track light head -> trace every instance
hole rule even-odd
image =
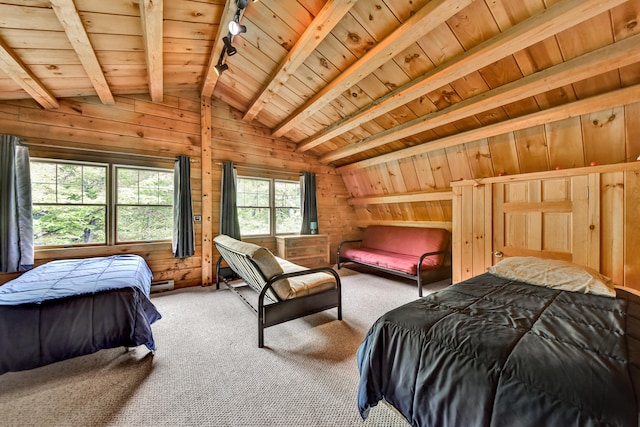
[[[219,76],[225,71],[229,68],[227,64],[221,63],[219,63],[214,67],[217,74]]]
[[[237,49],[231,45],[231,39],[230,35],[228,35],[222,38],[225,46],[226,53],[228,56],[232,56],[236,54],[237,53]]]
[[[236,35],[247,32],[246,31],[246,26],[241,24],[236,20],[235,19],[229,22],[229,31],[232,35]]]

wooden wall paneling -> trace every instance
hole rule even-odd
[[[450,182],[452,181],[452,177],[446,153],[444,149],[438,150],[428,153],[428,157],[431,165],[432,172],[437,189],[442,189],[450,187]],[[459,177],[454,178],[459,180]]]
[[[580,118],[576,117],[564,120],[545,124],[546,137],[549,154],[549,164],[552,169],[560,168],[561,169],[581,167],[585,166],[584,161],[584,156]]]
[[[601,211],[600,207],[601,201],[601,175],[598,173],[593,173],[588,175],[588,226],[586,231],[588,239],[588,260],[586,265],[599,271],[602,267],[600,262],[601,256]]]
[[[585,115],[581,117],[583,133],[585,157],[585,164],[588,165],[595,161],[598,164],[606,164],[621,163],[626,161],[625,148],[625,116],[623,107],[619,107],[608,110],[600,111]]]
[[[453,179],[472,179],[473,177],[465,145],[458,145],[458,146],[447,148],[445,149],[446,155],[450,170]]]
[[[625,127],[626,157],[626,161],[632,161],[640,158],[640,103],[634,103],[625,106]]]
[[[600,240],[601,247],[600,260],[600,271],[619,285],[624,285],[624,268],[620,268],[624,263],[624,239],[620,237],[625,235],[625,205],[624,207],[625,194],[624,171],[605,173],[601,174],[600,204],[601,212],[600,231],[601,235]]]
[[[624,251],[625,255],[624,270],[624,285],[636,289],[640,289],[640,264],[638,260],[640,257],[640,221],[637,219],[640,218],[640,170],[625,171],[625,214]]]
[[[483,139],[481,140],[465,144],[469,158],[469,161],[472,173],[472,178],[475,179],[494,176],[495,174],[493,167],[491,152],[489,146],[488,139]]]
[[[452,206],[452,227],[453,231],[451,237],[451,248],[452,270],[452,283],[456,283],[461,281],[463,276],[463,266],[467,260],[464,259],[462,250],[464,237],[462,231],[461,224],[463,220],[462,197],[463,187],[457,186],[452,188],[453,193]]]
[[[544,127],[542,125],[515,131],[514,133],[521,173],[549,170],[549,163],[547,145],[545,134]]]
[[[472,224],[472,243],[471,241],[473,255],[472,260],[472,275],[482,274],[486,271],[485,258],[487,252],[485,234],[485,218],[491,215],[491,207],[485,207],[486,199],[485,195],[488,186],[480,185],[475,185],[471,187],[472,194],[472,208],[474,213],[471,218]]]
[[[508,133],[487,138],[488,142],[494,171],[496,175],[504,174],[505,175],[515,175],[520,173],[520,169],[518,156],[518,152],[515,141],[515,136],[512,131]]]

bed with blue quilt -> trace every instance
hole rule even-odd
[[[489,271],[392,310],[382,316],[370,329],[357,352],[360,379],[357,398],[359,411],[363,418],[381,401],[391,405],[413,426],[640,426],[640,296],[634,292],[615,287],[592,271],[574,281],[557,272],[554,260],[552,266],[519,256],[511,265],[490,267]],[[528,262],[541,265],[530,269]]]
[[[136,255],[118,255],[114,256],[53,261],[37,267],[0,286],[0,373],[30,369],[78,356],[121,346],[128,348],[144,345],[151,351],[155,351],[155,344],[151,328],[151,324],[162,317],[149,298],[152,274],[144,259]]]

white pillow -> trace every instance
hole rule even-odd
[[[509,257],[488,268],[488,272],[502,278],[519,281],[534,285],[560,290],[592,294],[610,297],[616,297],[614,285],[611,280],[593,269],[565,261],[543,259],[535,257]]]

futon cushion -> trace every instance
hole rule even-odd
[[[267,280],[278,274],[282,274],[283,271],[275,257],[268,249],[252,243],[239,241],[229,236],[223,235],[219,235],[214,238],[216,242],[234,251],[239,252],[248,256],[255,262],[260,269]]]
[[[448,244],[450,234],[448,230],[439,228],[405,227],[384,226],[373,225],[367,227],[364,232],[361,247],[363,249],[386,251],[391,253],[408,255],[418,257],[425,253],[430,252],[442,251],[446,249]],[[444,254],[434,256],[433,264],[441,264],[444,256]]]
[[[284,300],[317,293],[327,290],[332,289],[336,287],[336,282],[334,276],[328,273],[320,272],[290,278],[274,283],[273,288],[280,298]],[[299,266],[281,258],[276,257],[285,273],[307,270],[307,268]]]
[[[349,259],[380,267],[402,272],[412,275],[417,275],[417,265],[419,261],[419,256],[415,256],[368,248],[349,248],[344,251],[342,256]],[[436,256],[430,256],[423,259],[422,270],[440,266]]]
[[[214,240],[217,244],[247,256],[253,260],[267,280],[284,273],[308,270],[308,269],[274,256],[268,249],[252,243],[243,242],[225,235],[217,235]],[[331,274],[321,272],[279,280],[274,283],[271,290],[267,291],[267,296],[274,301],[276,301],[275,293],[280,300],[284,300],[320,292],[337,287],[335,279]],[[260,292],[267,282],[262,282],[256,290]],[[247,282],[247,277],[242,277],[248,284],[255,288],[255,284]]]

